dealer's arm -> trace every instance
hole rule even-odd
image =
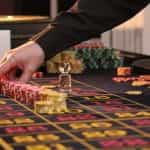
[[[54,19],[50,25],[49,25],[42,31],[36,35],[28,42],[8,52],[0,62],[0,76],[7,75],[7,77],[13,80],[16,79],[15,74],[17,67],[23,71],[22,75],[19,79],[20,81],[25,82],[29,80],[32,74],[43,62],[45,58],[49,58],[53,56],[60,51],[80,42],[96,36],[118,25],[127,20],[133,16],[142,9],[149,3],[149,0],[91,0],[79,0],[75,5],[72,11],[67,11],[62,13]]]

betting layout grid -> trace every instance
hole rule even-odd
[[[68,105],[72,113],[70,114],[54,115],[52,116],[44,115],[44,117],[55,122],[57,124],[70,132],[80,138],[84,139],[93,146],[100,148],[109,148],[116,147],[114,148],[129,147],[138,147],[136,148],[145,147],[150,147],[149,139],[150,135],[148,134],[150,125],[150,116],[149,107],[126,98],[115,95],[107,92],[101,89],[98,89],[84,83],[79,82],[74,80],[72,88],[72,93],[71,97],[68,102]],[[57,87],[58,83],[58,80],[54,78],[48,79],[44,78],[36,81],[42,85],[49,84],[53,85]]]
[[[124,98],[124,99],[112,94],[110,94],[102,90],[95,89],[77,81],[73,85],[73,96],[68,100],[68,104],[71,112],[67,114],[43,115],[35,114],[32,109],[21,104],[15,101],[1,97],[0,104],[0,141],[1,149],[35,149],[42,149],[46,150],[50,149],[62,149],[66,148],[75,149],[95,149],[116,148],[120,149],[124,147],[129,147],[136,148],[145,147],[145,148],[149,146],[149,138],[148,134],[150,121],[149,114],[147,106],[132,102],[132,101]],[[52,85],[58,85],[57,80],[53,79],[39,79],[35,82],[39,82],[44,85],[47,83]]]

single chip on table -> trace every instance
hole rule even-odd
[[[150,75],[141,75],[138,77],[144,80],[150,81]]]
[[[54,147],[55,150],[72,150],[72,148],[71,147],[67,147],[62,144],[58,143],[54,144],[51,146]]]
[[[8,104],[4,101],[2,100],[0,100],[0,101],[0,105]]]
[[[150,85],[150,82],[141,80],[136,80],[138,81],[133,81],[131,85],[134,86],[141,86]]]
[[[14,124],[13,121],[6,119],[1,119],[0,121],[0,125],[5,125]]]
[[[110,96],[105,96],[101,95],[103,96],[95,96],[96,99],[101,100],[107,100],[111,98]]]
[[[83,134],[82,135],[86,138],[90,139],[97,138],[103,138],[107,136],[102,132],[98,131],[91,131],[89,132],[85,131],[81,133]]]
[[[26,150],[50,150],[52,149],[48,146],[43,144],[40,144],[36,145],[30,145],[26,146]]]
[[[112,127],[112,124],[107,122],[95,122],[91,123],[92,128],[93,127],[100,128],[108,128]]]
[[[24,136],[14,136],[13,138],[16,143],[31,143],[36,142],[36,139],[35,138],[31,136],[26,135]]]
[[[40,134],[42,135],[37,135],[37,139],[41,141],[56,141],[60,140],[60,137],[56,135],[52,134]]]
[[[16,124],[29,123],[34,123],[34,120],[33,120],[29,118],[17,118],[13,120],[17,123]]]
[[[150,112],[146,111],[140,111],[142,112],[138,112],[137,111],[136,116],[140,116],[149,117],[150,116]]]
[[[107,130],[103,132],[108,136],[112,137],[119,136],[126,136],[127,134],[128,133],[124,130]]]
[[[40,87],[43,89],[49,89],[56,88],[58,86],[54,85],[44,85]]]
[[[122,82],[127,82],[131,79],[130,78],[126,77],[113,77],[112,80],[119,83]]]
[[[130,91],[126,91],[125,94],[132,95],[141,95],[143,92],[139,90],[132,90]]]
[[[86,129],[91,128],[91,126],[85,123],[71,123],[69,126],[73,129],[77,130],[80,129]]]

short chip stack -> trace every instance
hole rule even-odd
[[[59,113],[68,112],[66,101],[67,97],[67,95],[66,93],[62,93],[49,89],[38,86],[27,84],[22,83],[18,82],[14,82],[4,79],[0,79],[0,93],[4,96],[6,96],[11,97],[20,102],[31,106],[34,106],[35,112],[40,113],[49,113],[47,114],[55,113]]]
[[[118,67],[117,70],[117,75],[120,76],[127,76],[131,75],[131,71],[132,71],[131,67]]]
[[[46,113],[50,114],[55,113],[61,113],[68,112],[67,106],[66,103],[67,94],[65,93],[60,93],[50,89],[42,89],[40,93],[41,97],[40,95],[40,99],[39,101],[35,101],[34,106],[36,112],[41,113]]]

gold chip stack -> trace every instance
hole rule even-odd
[[[68,112],[67,103],[66,104],[67,95],[66,93],[62,93],[49,89],[44,88],[42,89],[41,90],[40,95],[40,99],[39,101],[35,101],[34,104],[34,109],[36,113],[45,114],[52,114],[63,113]]]

